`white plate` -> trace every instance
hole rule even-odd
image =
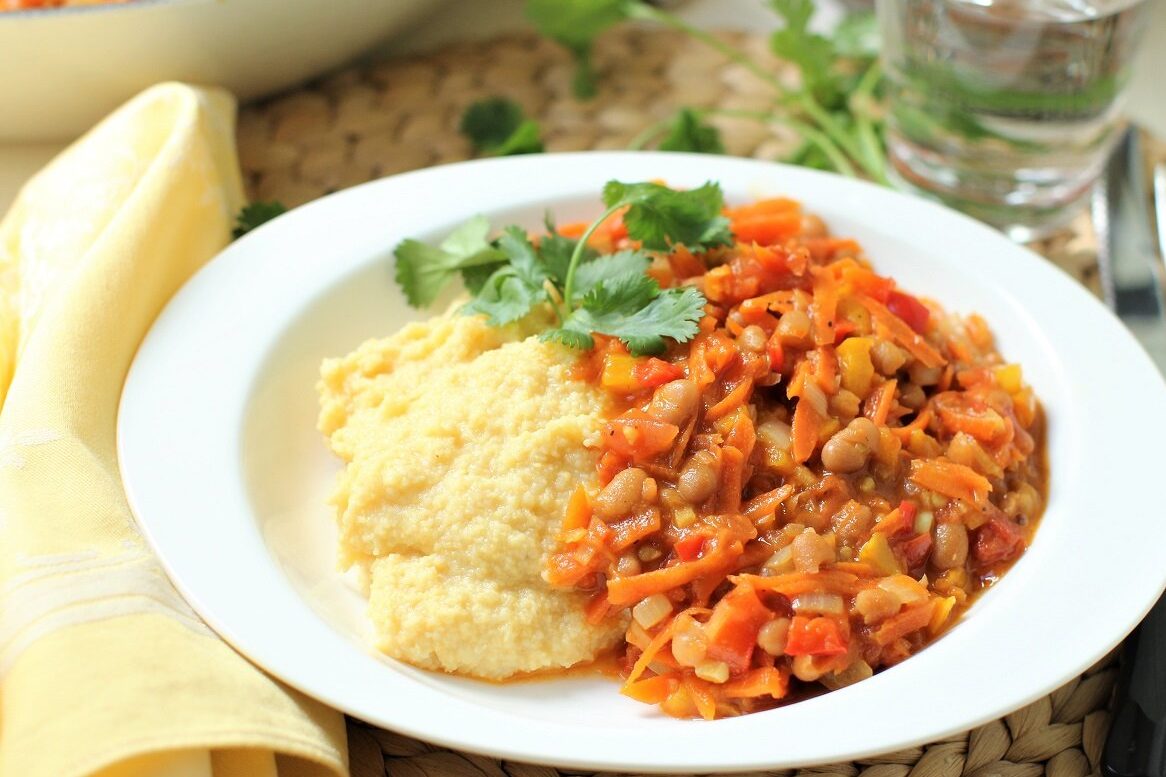
[[[837,176],[754,161],[704,155],[594,153],[510,158],[438,167],[363,185],[306,205],[233,244],[183,288],[161,315],[137,355],[123,393],[119,423],[120,464],[134,512],[179,588],[208,623],[254,662],[290,684],[363,720],[446,745],[508,758],[596,769],[699,772],[803,765],[856,758],[941,738],[1005,714],[1070,680],[1113,647],[1147,611],[1166,583],[1166,522],[1160,518],[1161,443],[1166,437],[1166,386],[1140,347],[1097,301],[1060,271],[980,224],[931,204]],[[838,234],[858,237],[879,270],[952,309],[986,315],[1007,358],[1018,361],[1047,407],[1052,494],[1033,548],[945,637],[910,660],[855,686],[773,711],[711,722],[676,721],[620,696],[611,681],[579,677],[504,685],[489,684],[417,670],[373,654],[366,640],[362,601],[334,570],[334,519],[324,501],[337,467],[315,429],[317,368],[322,357],[346,353],[365,338],[387,334],[420,315],[406,307],[391,277],[391,248],[407,235],[436,239],[476,212],[535,228],[549,206],[563,222],[596,215],[602,183],[615,177],[626,180],[664,179],[680,187],[718,179],[731,203],[779,193],[799,198]]]

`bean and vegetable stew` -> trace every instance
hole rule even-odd
[[[556,549],[543,574],[549,585],[591,593],[587,616],[595,622],[630,607],[631,615],[622,651],[623,693],[674,716],[716,718],[767,708],[816,690],[840,688],[908,658],[951,625],[977,593],[993,583],[1026,548],[1044,504],[1043,420],[1040,407],[1017,365],[1004,362],[980,316],[953,316],[872,271],[856,241],[829,236],[822,222],[790,199],[771,199],[724,211],[733,239],[694,253],[680,245],[653,252],[648,273],[663,289],[694,287],[706,301],[695,336],[654,356],[633,355],[622,340],[597,334],[577,372],[610,393],[614,410],[601,433],[597,492],[580,486],[569,501]],[[584,237],[601,253],[640,248],[617,211]]]

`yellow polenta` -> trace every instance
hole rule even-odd
[[[488,327],[481,318],[452,315],[408,326],[393,336],[366,342],[344,358],[327,360],[322,367],[320,428],[344,464],[333,499],[339,522],[341,567],[357,566],[367,572],[370,614],[383,652],[422,667],[497,679],[518,673],[567,666],[590,659],[622,637],[623,622],[592,626],[584,620],[584,594],[551,589],[540,577],[545,557],[553,546],[568,497],[577,484],[594,477],[595,453],[584,445],[600,429],[603,395],[596,389],[567,375],[573,356],[561,346],[543,343],[516,328]]]

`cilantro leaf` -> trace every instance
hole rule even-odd
[[[471,103],[462,116],[459,131],[470,140],[477,152],[501,156],[542,152],[543,147],[538,123],[525,118],[521,107],[513,101],[498,96]]]
[[[498,247],[508,258],[510,264],[525,281],[540,287],[549,276],[546,266],[537,253],[524,230],[516,226],[508,226],[498,241]]]
[[[236,216],[236,223],[232,232],[233,239],[237,239],[261,225],[286,212],[287,208],[281,203],[277,201],[257,201],[244,206]]]
[[[540,238],[538,252],[551,277],[555,283],[561,286],[565,283],[572,255],[576,248],[578,241],[559,234],[556,226],[549,211],[544,220],[547,234]],[[580,261],[584,263],[591,261],[598,255],[596,251],[588,246],[583,247]]]
[[[697,323],[704,314],[705,298],[695,288],[689,287],[661,291],[654,280],[643,275],[637,278],[628,276],[609,283],[602,283],[586,295],[582,305],[558,328],[544,333],[543,338],[560,342],[573,347],[593,347],[591,333],[596,332],[620,338],[636,356],[663,352],[665,346],[664,337],[670,337],[680,342],[690,340],[698,331]]]
[[[832,67],[838,56],[833,43],[822,35],[786,28],[774,32],[771,38],[771,48],[777,56],[794,64],[800,69],[804,88],[812,93],[817,100],[827,107],[831,107],[839,103],[842,95],[842,89]]]
[[[490,276],[474,299],[460,309],[463,314],[485,314],[488,318],[488,323],[493,326],[501,326],[522,318],[528,314],[535,305],[546,299],[546,291],[540,286],[532,286],[512,265],[504,265]]]
[[[432,303],[455,273],[466,268],[495,263],[506,258],[505,254],[485,240],[491,226],[485,216],[477,216],[456,229],[437,247],[412,239],[403,240],[393,251],[396,258],[395,277],[411,306],[424,307]]]
[[[719,245],[729,245],[733,242],[728,220],[722,216],[723,195],[718,183],[708,182],[694,190],[678,191],[651,182],[627,183],[612,180],[605,185],[603,193],[604,203],[610,208],[625,205],[629,206],[622,219],[631,237],[641,242],[644,248],[651,250],[667,250],[674,245],[684,245],[691,248],[704,249]]]
[[[842,56],[860,59],[872,59],[878,55],[880,39],[876,18],[873,12],[857,12],[845,15],[835,28],[832,35],[836,51]]]
[[[569,49],[575,57],[577,68],[573,86],[576,97],[589,97],[595,94],[596,86],[591,60],[593,41],[600,33],[629,16],[630,0],[526,0],[526,16],[542,34],[557,41]]]
[[[787,29],[800,33],[805,31],[815,11],[814,0],[770,0],[770,4],[784,21]]]
[[[650,258],[642,251],[622,251],[614,254],[599,257],[589,262],[580,264],[576,272],[573,296],[577,299],[582,298],[605,282],[609,283],[626,276],[643,278],[651,262]]]
[[[699,153],[724,153],[724,148],[717,129],[709,124],[701,122],[696,113],[690,109],[682,108],[673,121],[668,134],[657,147],[661,150],[698,152]]]
[[[488,264],[478,265],[462,268],[460,271],[463,283],[472,296],[479,294],[491,276],[506,264],[505,260]]]
[[[545,283],[549,277],[546,268],[522,228],[510,225],[496,243],[509,261],[497,269],[484,283],[474,299],[462,308],[462,312],[469,314],[479,313],[487,315],[490,325],[499,326],[519,319],[528,314],[535,305],[548,299]]]

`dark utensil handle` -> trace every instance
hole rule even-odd
[[[1135,632],[1128,638],[1116,692],[1111,727],[1102,755],[1102,771],[1108,777],[1166,777],[1166,596],[1162,597]]]

